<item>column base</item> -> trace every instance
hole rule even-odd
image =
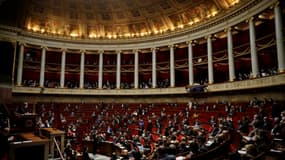
[[[278,73],[285,73],[285,69],[278,69]]]
[[[191,86],[195,83],[189,83],[188,86]]]
[[[236,80],[234,79],[230,79],[229,82],[234,82]]]
[[[38,87],[40,88],[40,94],[44,93],[45,88],[42,86]]]
[[[213,84],[214,82],[213,81],[209,81],[208,84]]]

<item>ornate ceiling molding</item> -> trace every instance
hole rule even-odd
[[[149,37],[134,38],[124,39],[102,39],[98,40],[94,39],[80,39],[72,37],[59,38],[61,37],[46,34],[36,33],[31,32],[21,29],[13,27],[9,27],[1,25],[0,28],[0,34],[2,39],[10,39],[13,41],[20,41],[26,43],[30,43],[36,45],[45,45],[51,47],[60,48],[64,48],[77,49],[79,48],[87,50],[126,50],[141,49],[158,47],[162,46],[166,46],[169,44],[175,44],[184,43],[190,40],[195,40],[210,34],[214,34],[220,31],[222,31],[226,28],[234,26],[239,23],[243,22],[247,19],[258,14],[267,9],[275,4],[279,0],[250,0],[245,2],[234,10],[229,12],[224,13],[223,16],[217,16],[210,20],[212,21],[206,21],[188,28],[184,28],[180,30],[169,32],[169,34],[154,35]]]

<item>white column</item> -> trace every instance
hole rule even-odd
[[[100,51],[99,54],[99,66],[98,81],[98,88],[101,89],[102,89],[103,79],[103,52],[105,51]]]
[[[22,80],[23,68],[24,52],[24,44],[22,43],[20,43],[20,48],[18,61],[17,74],[17,86],[21,86],[22,84]]]
[[[193,64],[193,45],[191,40],[189,43],[188,41],[188,66],[189,74],[188,72],[189,78],[189,85],[193,85],[194,83],[194,79]]]
[[[276,4],[274,8],[275,20],[275,27],[276,33],[275,31],[276,37],[276,45],[277,49],[278,67],[278,72],[285,72],[285,58],[284,54],[285,54],[284,48],[283,35],[282,14],[282,10],[281,12],[280,4]]]
[[[63,88],[64,88],[65,78],[65,69],[66,57],[66,53],[65,48],[62,52],[61,63],[61,70],[60,83],[60,87]]]
[[[170,49],[170,87],[175,87],[175,66],[174,51],[174,45],[169,45]]]
[[[45,68],[46,54],[46,47],[42,47],[41,63],[40,74],[40,82],[39,83],[40,87],[44,87],[45,75]]]
[[[81,55],[80,70],[80,82],[79,87],[80,89],[84,88],[84,73],[85,59],[85,51],[83,50],[81,51]]]
[[[208,83],[210,84],[214,83],[214,75],[213,66],[212,51],[212,44],[211,35],[207,36],[207,47],[208,63]]]
[[[228,58],[229,74],[229,81],[234,81],[235,79],[235,70],[234,61],[233,48],[233,44],[232,35],[231,28],[228,28],[226,29],[227,33],[227,44],[228,54]]]
[[[156,48],[152,48],[152,88],[156,88],[157,84],[157,79],[156,81],[157,76],[156,65]]]
[[[252,16],[249,20],[249,25],[250,39],[250,43],[251,59],[252,74],[252,78],[256,78],[257,77],[259,72],[258,61],[257,53],[256,49],[255,34],[255,28],[253,18]]]
[[[121,79],[121,51],[118,51],[117,54],[117,59],[116,74],[116,88],[119,89],[120,89]]]
[[[135,52],[134,57],[134,63],[135,61],[134,66],[134,88],[138,88],[139,86],[139,55],[138,50],[133,51]]]

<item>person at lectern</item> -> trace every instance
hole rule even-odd
[[[15,112],[17,113],[15,114],[20,114],[20,115],[24,114],[29,113],[29,107],[28,102],[24,102],[24,104],[22,105],[20,105],[17,107]]]

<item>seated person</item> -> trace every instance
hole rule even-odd
[[[127,149],[123,149],[121,153],[121,158],[122,156],[121,160],[129,160],[130,156],[129,158],[129,154]]]
[[[210,137],[214,137],[219,134],[222,133],[222,126],[223,128],[222,124],[218,125],[219,124],[213,124],[213,129],[210,133]]]
[[[250,158],[253,158],[257,156],[258,154],[257,149],[256,151],[256,146],[253,144],[246,144],[248,145],[244,145],[246,146],[244,147],[246,151],[246,156]]]
[[[199,153],[199,144],[197,142],[193,141],[189,142],[190,153],[186,155],[186,158],[192,158],[190,157],[194,156]]]
[[[71,144],[69,143],[67,143],[66,148],[64,150],[64,157],[68,160],[72,159],[73,154],[72,151],[73,153],[71,146]]]
[[[82,156],[82,160],[91,160],[90,156],[89,158],[88,147],[84,146]]]
[[[281,114],[281,120],[277,118],[276,120],[275,118],[276,123],[271,131],[271,134],[273,138],[273,149],[275,149],[284,153],[285,153],[285,113],[284,110]]]

